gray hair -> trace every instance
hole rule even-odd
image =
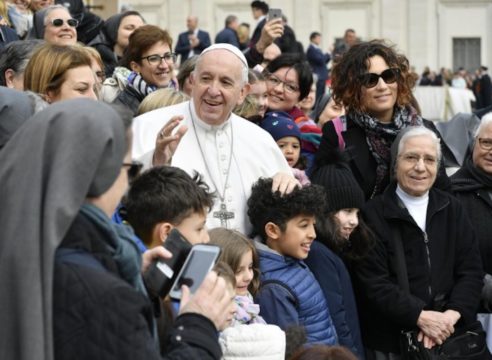
[[[413,126],[405,129],[399,141],[398,145],[397,156],[401,154],[404,145],[409,138],[420,136],[426,136],[432,139],[432,140],[436,146],[436,154],[438,167],[441,160],[442,153],[440,140],[435,133],[431,130],[423,126]]]
[[[225,20],[225,27],[227,27],[234,22],[238,20],[238,17],[234,15],[228,15]]]
[[[6,86],[5,72],[9,69],[13,70],[16,74],[16,76],[23,74],[28,63],[36,47],[44,43],[44,40],[34,39],[22,40],[14,41],[6,45],[0,55],[0,86]]]
[[[68,13],[70,14],[69,10],[64,6],[60,4],[54,4],[56,5],[51,5],[47,7],[42,10],[40,10],[44,12],[43,25],[46,26],[47,24],[48,15],[53,11],[57,9],[64,9]]]
[[[481,131],[487,127],[491,124],[492,124],[492,112],[488,112],[490,113],[485,114],[482,118],[479,125],[476,130],[474,135],[474,139],[476,140],[481,132]]]

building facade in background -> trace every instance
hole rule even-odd
[[[492,0],[269,0],[270,7],[281,8],[288,19],[288,23],[295,31],[298,39],[307,47],[310,33],[314,31],[323,33],[322,45],[327,51],[336,40],[342,37],[346,28],[353,28],[360,39],[366,40],[377,38],[384,38],[395,44],[410,60],[411,64],[419,73],[426,66],[436,70],[443,67],[455,70],[460,66],[472,71],[481,65],[492,66],[492,21],[486,21],[492,18]],[[175,42],[179,33],[185,30],[186,18],[189,14],[199,16],[199,28],[209,31],[212,38],[224,27],[224,21],[227,15],[232,14],[237,15],[240,22],[249,22],[253,30],[256,24],[251,13],[250,0],[86,0],[86,3],[95,7],[94,11],[106,17],[115,12],[123,6],[128,6],[140,12],[149,23],[158,25],[170,31]]]

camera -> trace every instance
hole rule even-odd
[[[192,248],[192,244],[187,241],[177,229],[172,229],[169,234],[163,246],[167,250],[172,253],[172,257],[169,259],[154,261],[143,275],[144,282],[148,292],[153,297],[164,297],[168,294],[184,264],[186,259]]]

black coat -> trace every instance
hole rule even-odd
[[[151,305],[147,298],[132,287],[120,276],[117,266],[106,248],[105,242],[101,239],[106,235],[93,222],[80,213],[72,225],[61,246],[65,249],[77,249],[90,256],[99,267],[90,266],[87,261],[77,264],[73,262],[59,261],[55,262],[53,296],[53,312],[55,348],[55,359],[60,360],[92,359],[107,360],[161,359],[155,340],[152,336],[153,324],[153,315]],[[211,321],[198,314],[185,314],[177,318],[168,341],[167,353],[164,359],[220,359],[221,352],[217,339],[217,333],[215,327]]]
[[[367,256],[354,269],[354,286],[358,302],[361,328],[364,345],[374,350],[399,353],[399,334],[402,329],[416,329],[417,320],[422,310],[457,310],[462,316],[457,326],[474,320],[480,297],[483,274],[478,247],[473,230],[464,210],[459,203],[452,195],[437,189],[430,189],[425,234],[418,226],[405,208],[399,202],[396,193],[396,184],[392,183],[383,194],[369,201],[363,209],[363,216],[376,235],[376,243]],[[400,289],[392,261],[395,255],[390,224],[395,224],[401,234],[408,276],[410,295]],[[438,305],[435,301],[441,294],[445,300]],[[426,235],[430,254],[428,259],[425,239]]]
[[[485,272],[492,275],[492,243],[491,239],[492,229],[492,221],[485,219],[492,219],[492,200],[489,194],[490,189],[477,182],[466,167],[461,167],[451,178],[453,185],[453,189],[456,196],[460,201],[466,212],[471,222],[478,240],[482,260]]]
[[[365,194],[366,199],[370,199],[373,195],[376,179],[376,172],[377,164],[369,149],[366,138],[365,130],[359,126],[347,115],[347,129],[341,133],[345,143],[345,148],[350,158],[349,163],[350,168],[357,182]],[[322,137],[318,151],[316,155],[313,174],[317,168],[328,163],[332,163],[332,160],[337,161],[338,157],[334,155],[339,151],[339,144],[338,137],[333,122],[329,121],[323,126],[322,133]],[[435,186],[441,189],[448,190],[450,186],[449,179],[446,174],[443,166],[441,166],[438,175]],[[440,134],[431,121],[424,120],[424,126],[433,131],[441,138]],[[389,170],[381,188],[382,191],[389,183]],[[446,145],[441,141],[443,145],[442,153],[444,157],[450,152]]]
[[[137,116],[139,107],[141,103],[145,97],[131,86],[127,85],[124,90],[119,93],[117,97],[113,101],[113,103],[122,105],[126,107],[131,110],[134,116]]]

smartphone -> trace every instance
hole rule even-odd
[[[272,20],[273,19],[280,18],[282,17],[282,13],[281,9],[275,8],[270,8],[268,14],[268,21]]]
[[[150,265],[148,270],[143,274],[144,281],[147,289],[150,294],[155,297],[165,297],[169,292],[179,272],[182,268],[192,248],[192,246],[184,236],[176,229],[172,229],[167,237],[163,247],[167,249],[172,255],[171,259],[159,260],[154,262]]]
[[[181,286],[186,285],[189,287],[192,294],[196,291],[203,281],[208,272],[212,269],[220,254],[220,247],[215,245],[202,244],[198,244],[193,246],[171,289],[169,294],[172,299],[181,299]]]

